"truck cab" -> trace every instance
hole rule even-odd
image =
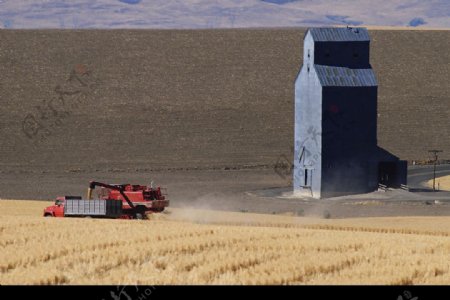
[[[66,199],[80,199],[83,197],[79,196],[64,196],[60,197],[57,197],[55,201],[54,205],[49,206],[44,209],[43,214],[44,217],[64,217],[64,204]]]

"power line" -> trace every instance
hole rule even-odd
[[[434,149],[427,152],[432,153],[433,153],[434,157],[434,162],[433,179],[433,188],[434,192],[436,190],[435,187],[436,170],[436,166],[438,159],[438,153],[440,153],[444,151],[442,150],[438,150]]]

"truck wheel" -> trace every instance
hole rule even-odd
[[[135,216],[135,218],[140,220],[144,219],[144,217],[142,213],[136,213]]]
[[[44,217],[53,217],[53,215],[49,214],[45,214]]]

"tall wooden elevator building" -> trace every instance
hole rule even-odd
[[[311,196],[321,198],[370,192],[377,189],[379,183],[394,187],[406,184],[407,168],[406,161],[401,161],[395,156],[377,146],[377,80],[369,61],[370,38],[366,28],[311,28],[305,33],[304,43],[303,64],[295,83],[295,145],[293,182],[295,194]]]

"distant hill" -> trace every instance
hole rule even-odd
[[[374,1],[370,0],[241,0],[156,0],[149,1],[135,0],[84,0],[8,1],[0,0],[0,28],[53,28],[57,29],[70,28],[116,28],[167,29],[224,28],[332,26],[336,25],[363,26],[373,25],[406,26],[413,28],[431,27],[450,28],[449,10],[450,4],[448,0],[424,0],[420,1],[402,0],[378,1],[374,6]]]

